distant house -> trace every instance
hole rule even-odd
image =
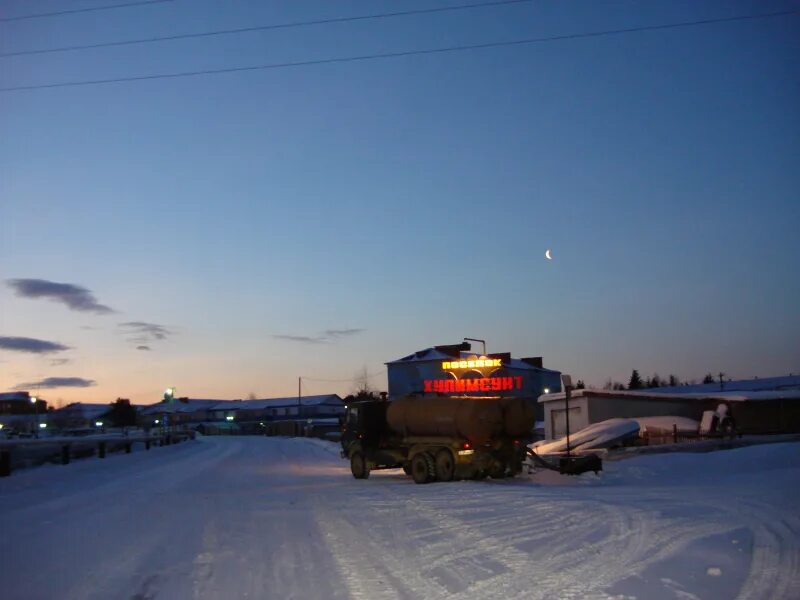
[[[164,401],[151,405],[144,406],[139,408],[140,423],[146,427],[157,425],[177,425],[203,422],[216,419],[212,409],[220,404],[233,402],[219,399],[192,399],[184,397],[168,401]]]
[[[32,431],[36,429],[39,423],[44,422],[47,411],[47,402],[37,398],[35,402],[31,402],[33,397],[26,391],[0,393],[0,430]]]
[[[111,410],[111,405],[107,404],[100,404],[75,402],[54,411],[49,415],[48,420],[52,426],[62,430],[69,430],[95,428],[97,421],[102,421],[104,416]]]
[[[245,400],[239,402],[232,408],[236,411],[238,420],[257,420],[261,421],[272,420],[319,418],[337,418],[345,412],[343,399],[335,394],[291,397]]]
[[[25,391],[0,393],[0,415],[41,414],[45,413],[47,409],[47,405],[46,401],[37,398],[35,403],[31,402],[32,397],[29,392]]]
[[[180,398],[143,407],[140,411],[140,420],[147,426],[163,425],[192,426],[203,424],[212,424],[223,425],[229,423],[238,427],[248,424],[258,426],[265,422],[294,421],[313,419],[338,418],[345,411],[342,399],[335,394],[312,396],[273,398],[246,400],[223,400]]]

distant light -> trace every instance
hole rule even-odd
[[[344,408],[347,409],[348,409],[348,405],[345,405]]]
[[[160,420],[159,419],[155,419],[154,424],[156,424],[156,425],[160,423]]]
[[[40,423],[39,425],[40,429],[45,429],[47,427],[47,423]]]
[[[174,393],[174,388],[170,387],[165,389],[165,394],[172,396]]]
[[[550,389],[548,388],[544,388],[544,394],[548,394],[550,393]]]
[[[226,416],[226,418],[227,421],[232,421],[234,420],[234,416],[233,415],[230,415]]]
[[[96,427],[101,427],[103,426],[103,422],[101,421],[96,421],[95,424]]]
[[[4,429],[3,428],[3,424],[1,422],[0,424],[0,430]]]
[[[264,426],[264,423],[262,422],[258,423],[261,425],[259,426]]]
[[[30,399],[31,403],[34,404],[37,402],[38,398],[35,396],[31,396]]]

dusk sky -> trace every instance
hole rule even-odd
[[[434,54],[129,82],[0,92],[0,390],[29,389],[51,402],[158,401],[167,385],[192,398],[294,396],[301,375],[304,393],[350,393],[366,367],[374,389],[387,389],[384,363],[432,345],[459,343],[465,336],[486,339],[489,351],[544,357],[544,365],[600,386],[609,378],[626,382],[632,370],[691,379],[722,371],[734,379],[800,372],[800,17],[792,15]],[[0,88],[297,62],[529,39],[798,10],[800,3],[787,1],[536,1],[460,10],[96,49],[0,57]],[[14,0],[0,8],[0,53],[467,4],[468,0],[232,2],[187,0],[18,20],[11,17],[64,10],[67,2]],[[76,0],[68,8],[100,6],[115,2]]]

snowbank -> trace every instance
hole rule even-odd
[[[591,425],[569,436],[570,448],[574,450],[583,450],[605,448],[618,444],[625,439],[638,436],[640,425],[635,419],[629,419],[615,418]],[[562,452],[567,450],[567,440],[565,436],[557,441],[533,445],[532,448],[540,455]]]

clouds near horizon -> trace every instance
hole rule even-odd
[[[79,377],[48,377],[38,381],[22,383],[17,385],[14,389],[18,391],[33,389],[77,388],[84,388],[96,386],[96,381]]]
[[[329,329],[316,336],[295,335],[287,334],[274,334],[270,337],[277,339],[301,343],[314,344],[323,344],[332,342],[341,338],[356,335],[366,330],[359,328],[349,328],[347,329]]]
[[[166,340],[169,336],[174,335],[174,331],[163,325],[139,321],[131,321],[129,322],[119,323],[118,326],[122,331],[122,335],[126,336],[127,341],[135,346],[137,350],[143,350],[148,351],[153,349],[149,346],[153,342]]]
[[[72,310],[82,312],[89,312],[97,314],[107,314],[115,312],[111,307],[99,303],[91,291],[84,287],[68,283],[62,283],[39,279],[8,279],[7,283],[19,297],[34,299],[44,298],[63,304]]]
[[[39,354],[45,354],[59,352],[69,350],[71,347],[58,343],[34,338],[22,337],[0,336],[0,350],[6,350],[20,352]]]

